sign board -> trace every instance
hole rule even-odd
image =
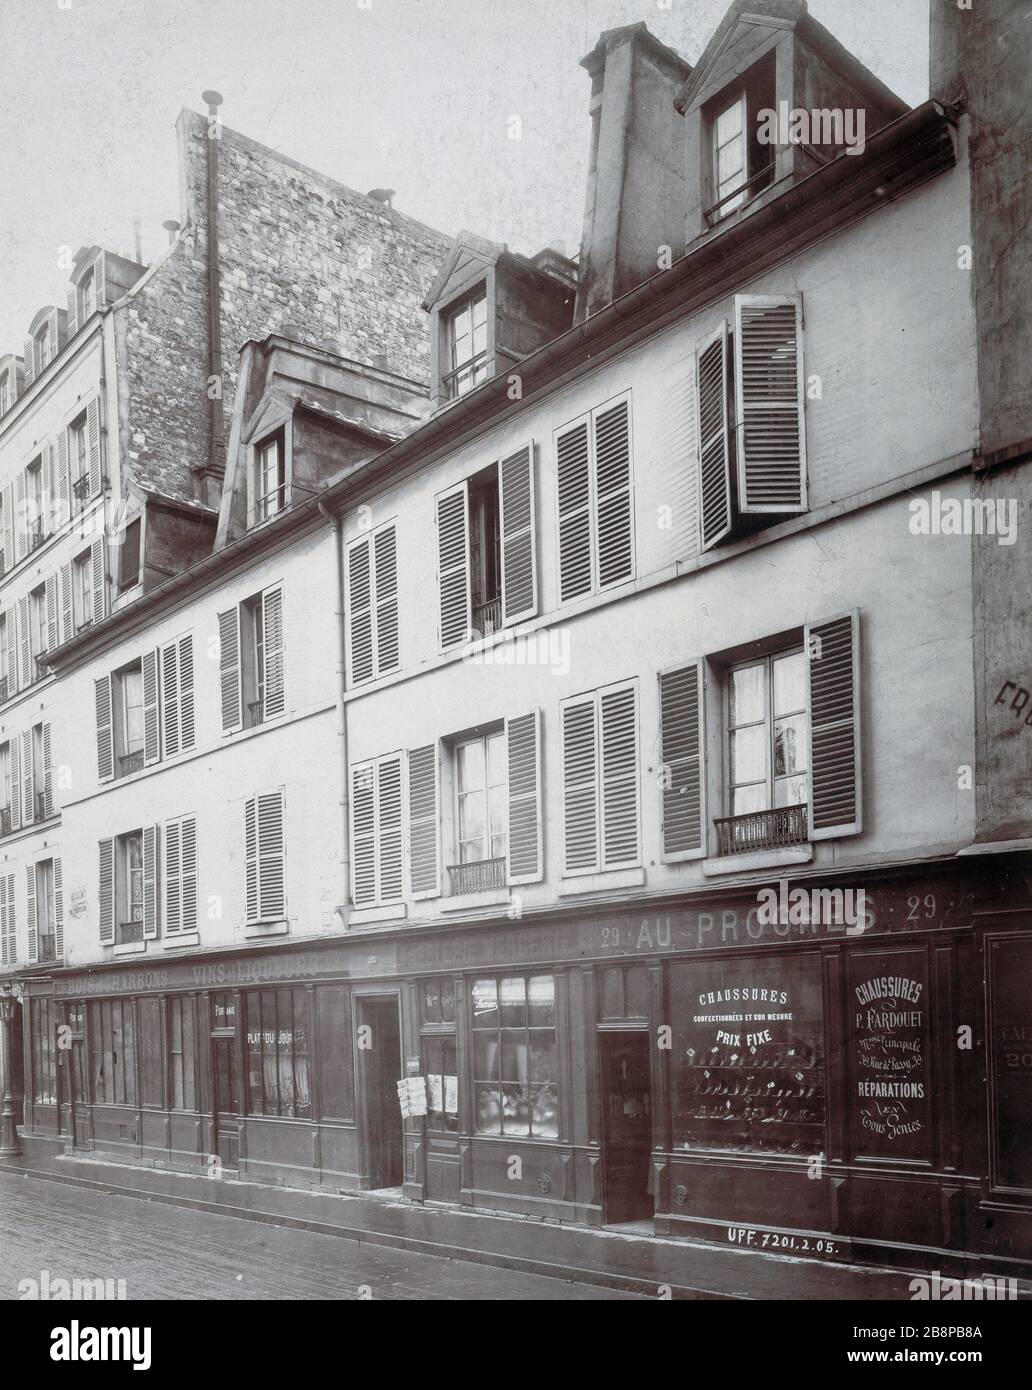
[[[401,1111],[403,1118],[426,1116],[427,1112],[427,1102],[425,1078],[421,1076],[410,1076],[397,1081],[397,1089]]]

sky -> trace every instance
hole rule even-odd
[[[0,353],[20,351],[32,316],[46,303],[64,307],[70,254],[89,243],[132,255],[134,218],[140,218],[145,263],[168,245],[162,221],[180,216],[174,121],[183,105],[203,111],[202,91],[212,87],[224,94],[223,123],[362,192],[378,186],[396,189],[395,207],[449,234],[467,228],[527,254],[560,240],[573,255],[579,243],[587,162],[589,78],[579,64],[602,30],[644,20],[655,35],[694,64],[730,0],[0,0]],[[911,105],[927,98],[928,0],[810,0],[810,13]],[[519,116],[520,139],[510,137]]]

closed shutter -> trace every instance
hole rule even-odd
[[[180,712],[179,716],[180,734],[180,751],[187,751],[193,748],[195,743],[195,721],[194,676],[192,635],[188,634],[179,639],[177,645]]]
[[[17,956],[14,881],[14,874],[0,874],[0,965],[6,966],[15,965]]]
[[[704,748],[704,664],[700,661],[660,675],[662,787],[662,856],[664,861],[684,860],[704,856],[706,847]]]
[[[59,857],[53,859],[54,903],[54,915],[55,955],[57,960],[63,960],[63,878],[62,861]]]
[[[440,641],[443,650],[467,639],[471,625],[471,605],[469,549],[468,489],[465,481],[456,488],[437,498],[437,522],[440,628]]]
[[[3,528],[4,572],[13,569],[17,561],[17,557],[15,549],[15,500],[13,488],[10,484],[3,488],[2,497],[3,519]]]
[[[113,721],[111,676],[109,674],[95,680],[95,709],[98,767],[98,778],[103,781],[112,778],[114,774],[113,751]]]
[[[31,640],[30,607],[30,601],[28,596],[22,596],[18,601],[18,627],[19,631],[20,665],[19,687],[23,689],[27,688],[33,680]]]
[[[33,734],[32,729],[22,732],[21,739],[22,806],[22,825],[32,824],[36,819],[35,795],[32,738]]]
[[[45,584],[45,594],[47,629],[47,652],[52,651],[59,645],[59,610],[58,575],[55,573],[47,577]]]
[[[353,686],[369,679],[374,675],[371,538],[365,537],[351,545],[348,554],[348,639],[349,684]]]
[[[102,945],[109,945],[114,943],[114,841],[110,838],[99,840],[99,867],[98,876],[99,898],[99,938]]]
[[[375,765],[371,763],[353,767],[351,773],[352,890],[352,901],[357,908],[375,905],[377,895],[376,874]]]
[[[164,929],[166,938],[180,935],[183,929],[182,908],[182,839],[181,824],[177,819],[166,823],[164,830]],[[247,896],[250,902],[250,891]]]
[[[25,340],[23,352],[23,380],[24,388],[28,388],[35,376],[35,363],[34,340],[30,338]]]
[[[60,633],[62,642],[68,641],[74,634],[72,567],[70,562],[60,566]]]
[[[54,814],[52,755],[52,744],[51,723],[47,721],[41,724],[42,762],[43,791],[45,819],[50,819]]]
[[[161,649],[161,686],[160,699],[162,722],[162,744],[164,757],[176,756],[180,750],[179,677],[177,645],[173,643]]]
[[[218,614],[220,663],[220,695],[223,733],[232,733],[242,726],[241,658],[240,647],[240,624],[239,607],[234,607]]]
[[[564,602],[591,591],[593,586],[590,464],[588,423],[586,419],[564,430],[556,438],[558,506],[560,600]]]
[[[93,621],[99,623],[105,617],[106,599],[105,551],[103,539],[97,539],[91,547],[92,590],[93,602]]]
[[[739,506],[742,513],[792,513],[806,510],[806,483],[802,332],[802,305],[799,296],[735,296],[735,378]]]
[[[16,475],[14,483],[15,509],[14,517],[16,546],[15,553],[15,560],[21,559],[27,553],[28,545],[28,536],[31,529],[31,520],[27,515],[26,490],[26,480],[25,471],[23,470]]]
[[[102,468],[100,438],[99,397],[95,397],[87,403],[87,450],[89,489],[91,498],[100,495],[102,484]]]
[[[856,611],[805,627],[809,690],[809,761],[811,784],[810,838],[816,840],[850,835],[862,832],[862,794],[859,683],[859,613]]]
[[[723,320],[715,333],[700,349],[698,360],[697,395],[700,447],[700,481],[699,520],[701,549],[706,550],[728,535],[732,528],[732,512],[728,414],[727,355],[727,324]]]
[[[62,429],[58,439],[55,491],[59,506],[59,524],[63,525],[69,518],[71,514],[70,479],[68,441],[67,429]]]
[[[263,720],[275,717],[283,713],[285,708],[283,596],[280,587],[264,591],[262,599],[265,679],[264,703],[262,713]]]
[[[94,279],[94,300],[97,308],[105,308],[108,302],[106,276],[106,255],[105,251],[99,251],[92,264]]]
[[[602,589],[630,578],[634,570],[630,435],[630,402],[625,400],[593,414],[594,434],[598,587]]]
[[[636,687],[630,686],[601,693],[600,702],[603,868],[637,863],[639,859],[639,773]]]
[[[196,819],[192,817],[184,817],[181,821],[181,912],[182,929],[184,933],[198,931],[198,916],[197,893],[198,889],[197,866],[197,842]]]
[[[143,939],[154,939],[158,936],[159,908],[158,857],[159,849],[159,830],[157,826],[144,826],[142,833],[143,882]]]
[[[543,874],[542,818],[541,795],[541,715],[538,709],[527,714],[507,720],[505,724],[508,780],[508,852],[507,883],[511,885],[541,881]]]
[[[20,742],[17,735],[13,735],[8,746],[11,795],[10,806],[12,829],[18,829],[21,825],[21,794],[20,771]]]
[[[564,866],[567,873],[590,870],[599,866],[598,771],[595,697],[591,696],[562,705],[561,729],[563,768],[562,785],[564,823]]]
[[[408,752],[408,826],[410,885],[413,898],[426,898],[440,895],[438,756],[438,746],[434,743]]]
[[[247,802],[245,808],[245,842],[247,919],[252,922],[279,919],[285,915],[285,887],[283,793],[278,791],[260,794]]]
[[[530,617],[537,613],[534,474],[533,443],[500,461],[499,471],[502,603],[504,623],[509,623]]]
[[[160,760],[159,693],[159,654],[155,649],[144,653],[141,659],[142,677],[144,766],[152,765]]]
[[[403,870],[402,764],[400,754],[379,760],[377,771],[377,814],[378,886],[379,900],[384,903],[401,899],[404,891]]]
[[[399,624],[396,531],[394,525],[379,530],[373,538],[375,628],[375,669],[378,676],[399,667]]]
[[[31,863],[26,866],[27,898],[28,960],[35,963],[38,959],[37,905],[36,898],[36,865]]]

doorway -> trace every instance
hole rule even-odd
[[[651,1219],[654,1210],[649,1184],[652,1135],[649,1036],[646,1032],[607,1032],[599,1034],[601,1096],[604,1220],[607,1225]]]
[[[394,995],[386,997],[357,998],[356,1021],[360,1087],[360,1110],[363,1132],[364,1187],[374,1190],[401,1187],[404,1175],[402,1118],[397,1085],[402,1076],[400,1030],[398,1000]]]

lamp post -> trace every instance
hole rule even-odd
[[[0,1158],[18,1156],[22,1153],[15,1123],[14,1101],[12,1090],[12,1026],[16,1015],[17,999],[9,982],[0,986],[0,1027],[2,1031],[2,1080],[3,1088],[2,1111],[0,1115]]]

